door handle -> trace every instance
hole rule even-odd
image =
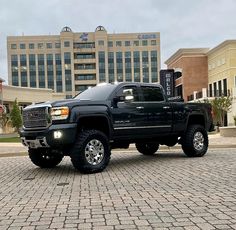
[[[135,108],[139,110],[141,110],[145,108],[141,106],[140,106]]]
[[[164,106],[163,109],[165,110],[170,109],[170,106]]]

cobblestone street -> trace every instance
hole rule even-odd
[[[163,150],[154,156],[145,156],[140,154],[135,150],[113,151],[110,164],[103,173],[85,175],[75,171],[68,156],[56,169],[40,169],[33,165],[27,157],[22,156],[16,157],[0,157],[0,229],[99,229],[190,229],[236,229],[236,149],[210,149],[204,158],[187,158],[180,150],[176,150]]]

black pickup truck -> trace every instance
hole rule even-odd
[[[135,143],[137,150],[144,155],[152,155],[157,151],[160,145],[174,146],[178,143],[181,144],[184,152],[188,157],[201,157],[207,152],[208,146],[208,131],[213,131],[213,126],[211,110],[211,105],[202,103],[194,103],[172,102],[167,99],[162,88],[159,84],[133,83],[121,83],[119,84],[105,84],[94,87],[83,92],[74,98],[55,102],[47,102],[28,106],[23,111],[23,127],[20,133],[22,143],[28,147],[30,160],[36,165],[43,168],[47,168],[54,167],[60,163],[64,156],[70,156],[73,166],[80,171],[86,173],[92,173],[99,172],[106,168],[109,162],[112,148],[128,148],[130,143]]]

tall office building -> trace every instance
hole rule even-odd
[[[59,35],[37,36],[9,36],[7,39],[9,84],[15,86],[42,88],[50,88],[57,92],[61,92],[65,93],[67,98],[69,98],[91,86],[104,82],[159,82],[160,58],[160,32],[148,33],[136,33],[108,34],[103,26],[98,26],[94,32],[87,32],[75,33],[68,27],[64,27]]]

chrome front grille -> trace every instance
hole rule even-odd
[[[39,128],[47,128],[50,124],[51,122],[49,112],[49,107],[44,107],[46,106],[42,107],[31,108],[23,110],[23,124],[24,128],[34,129]]]

